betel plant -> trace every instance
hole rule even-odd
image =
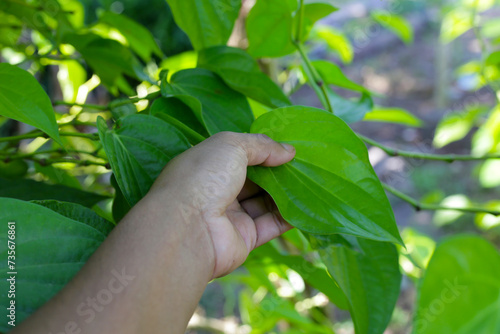
[[[345,77],[333,62],[309,60],[305,43],[315,22],[338,9],[326,1],[258,0],[246,18],[247,50],[226,46],[241,7],[239,0],[198,1],[194,0],[167,0],[176,22],[190,38],[197,60],[193,68],[185,69],[169,59],[158,63],[164,56],[147,30],[127,17],[103,11],[97,22],[88,26],[83,23],[81,5],[76,1],[33,1],[5,0],[0,5],[0,15],[9,25],[0,26],[5,53],[16,65],[0,63],[1,166],[0,213],[2,242],[0,248],[1,259],[7,259],[7,221],[16,222],[17,258],[11,262],[1,260],[1,305],[9,303],[7,272],[17,270],[16,296],[17,322],[21,321],[55,294],[77,271],[131,207],[145,195],[163,168],[172,158],[214,134],[223,131],[263,133],[278,141],[293,144],[298,152],[292,162],[278,168],[250,167],[247,175],[274,198],[283,216],[298,229],[286,234],[281,241],[264,245],[250,255],[245,267],[270,291],[274,289],[262,268],[271,265],[282,271],[281,265],[294,270],[308,285],[321,292],[338,307],[350,311],[356,333],[384,333],[399,295],[401,280],[397,249],[403,246],[384,188],[423,209],[447,209],[437,206],[420,204],[379,181],[370,164],[364,141],[380,145],[353,132],[347,123],[362,120],[368,112],[371,119],[396,120],[412,124],[419,121],[402,111],[374,112],[370,91]],[[475,237],[461,237],[441,245],[424,281],[415,328],[418,333],[446,332],[450,327],[447,310],[439,321],[434,313],[428,314],[447,277],[441,270],[443,262],[458,277],[472,273],[450,263],[449,253],[460,253],[462,246],[493,261],[498,261],[498,254],[488,243]],[[281,303],[276,293],[260,298],[268,305],[264,310],[243,297],[242,304],[247,322],[258,332],[271,331],[279,318],[285,318],[294,326],[309,332],[333,333],[325,315],[311,310],[308,317]],[[277,84],[262,72],[257,59],[264,57],[280,57],[298,53],[302,61],[301,73],[317,95],[324,109],[293,105]],[[31,72],[57,65],[64,101],[52,101],[33,76],[22,68],[28,65]],[[135,95],[134,84],[140,94],[136,97],[114,99],[106,105],[85,104],[88,93],[102,83],[113,94]],[[377,19],[393,30],[409,29],[402,19],[378,13]],[[400,151],[399,155],[440,160],[480,159],[473,156],[440,156]],[[496,282],[500,276],[480,262],[473,271]],[[479,310],[495,310],[494,286],[488,297],[481,300]],[[333,90],[333,85],[359,93],[355,100],[344,98]],[[489,322],[467,324],[466,329],[499,326],[494,317],[487,317]],[[464,293],[451,311],[467,306],[470,297]],[[467,207],[458,210],[496,214],[494,209]],[[17,121],[35,127],[17,135]],[[10,330],[9,318],[4,316],[0,324],[3,331]],[[53,105],[68,106],[67,112],[54,112]],[[110,171],[112,175],[108,183],[102,180]],[[326,27],[315,35],[325,35]],[[397,153],[381,146],[388,154]],[[418,265],[412,253],[408,257]]]

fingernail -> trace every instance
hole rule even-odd
[[[285,143],[280,143],[285,150],[291,153],[295,151],[295,149],[292,145]]]

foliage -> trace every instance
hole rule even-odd
[[[347,123],[362,121],[391,122],[418,128],[423,122],[403,109],[374,106],[372,92],[344,75],[340,66],[329,60],[309,60],[309,40],[326,44],[345,64],[353,61],[353,47],[344,33],[317,21],[340,8],[322,0],[257,0],[245,21],[248,49],[227,46],[242,4],[236,0],[167,0],[177,25],[188,35],[194,50],[166,58],[154,35],[134,19],[108,11],[101,11],[94,22],[84,22],[84,7],[76,0],[5,0],[0,3],[0,43],[6,63],[0,64],[0,209],[1,222],[16,221],[19,257],[15,267],[22,280],[17,298],[20,322],[55,294],[74,275],[120,219],[146,194],[157,176],[172,158],[219,131],[262,133],[295,146],[298,153],[293,161],[278,168],[250,167],[247,175],[271,195],[285,218],[297,228],[252,253],[245,265],[247,275],[234,274],[224,280],[236,279],[246,284],[239,296],[241,319],[256,333],[276,331],[282,319],[303,332],[333,333],[333,324],[325,314],[322,296],[341,309],[349,309],[356,334],[382,334],[390,322],[398,298],[403,274],[418,283],[419,295],[414,323],[414,333],[498,333],[498,253],[492,245],[481,237],[468,235],[451,238],[436,245],[430,238],[408,228],[401,237],[384,189],[418,209],[437,210],[446,225],[466,212],[477,214],[477,224],[485,230],[499,224],[498,201],[474,206],[467,197],[457,206],[457,195],[445,198],[441,204],[416,200],[381,182],[370,165],[366,143],[377,146],[389,155],[441,161],[479,160],[482,184],[493,188],[500,183],[488,175],[497,170],[500,147],[500,105],[460,109],[442,119],[433,142],[438,148],[464,138],[477,124],[480,128],[472,138],[472,155],[441,155],[395,150],[355,133]],[[484,48],[481,60],[463,67],[461,73],[478,77],[476,90],[487,87],[499,94],[500,68],[499,53],[487,51],[485,38],[498,47],[500,28],[490,21],[482,22],[481,14],[490,6],[464,0],[461,4],[444,12],[441,40],[447,43],[473,28]],[[283,75],[299,74],[317,95],[323,109],[293,105],[273,74],[265,70],[263,57],[281,57],[286,64]],[[409,44],[413,41],[413,30],[404,16],[376,11],[370,17]],[[6,306],[8,261],[0,262],[0,298]],[[0,258],[8,259],[8,225],[1,223]],[[106,90],[108,103],[90,104],[86,101],[99,96]],[[9,331],[5,314],[0,323],[1,331]],[[337,88],[345,89],[356,98],[345,98]],[[57,83],[49,76],[50,70],[58,70]],[[291,276],[308,287],[293,286]],[[62,101],[54,98],[61,89]],[[289,287],[288,296],[282,288]]]

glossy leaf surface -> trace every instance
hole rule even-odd
[[[261,71],[257,62],[246,52],[240,49],[224,46],[218,46],[200,51],[198,58],[198,67],[209,69],[219,75],[228,86],[250,98],[270,107],[281,107],[290,105],[291,103],[278,86],[267,76]]]
[[[471,333],[480,334],[498,333],[500,329],[500,319],[498,315],[500,311],[500,255],[493,245],[478,236],[469,235],[453,236],[439,244],[431,259],[424,277],[420,286],[418,305],[414,325],[414,334],[467,334]]]
[[[109,130],[103,118],[99,118],[97,123],[101,142],[107,155],[118,184],[128,202],[132,206],[144,197],[156,178],[167,163],[174,157],[191,147],[184,135],[171,125],[153,116],[136,114],[123,118],[118,129]]]
[[[277,109],[258,118],[251,128],[251,133],[264,133],[277,141],[289,143],[296,148],[296,156],[292,161],[282,166],[270,168],[257,166],[249,168],[249,178],[263,188],[272,196],[284,218],[291,224],[304,231],[315,234],[327,234],[342,233],[380,241],[401,242],[390,205],[380,183],[369,162],[366,147],[345,123],[337,117],[319,109],[298,106]]]
[[[237,0],[219,0],[215,1],[197,0],[167,0],[177,25],[187,34],[194,48],[197,50],[217,45],[225,45],[230,36],[241,6],[241,1]]]
[[[383,334],[390,320],[399,295],[401,280],[401,275],[399,271],[398,254],[394,245],[389,243],[377,242],[365,239],[335,235],[309,235],[313,248],[317,248],[323,262],[326,266],[330,274],[340,287],[347,299],[357,334]]]
[[[61,144],[58,129],[51,102],[48,96],[34,77],[26,71],[16,66],[5,63],[0,63],[0,115],[31,125],[45,132],[56,141]]]
[[[54,185],[27,179],[14,179],[0,178],[0,197],[5,197],[14,198],[27,201],[34,200],[56,200],[77,203],[87,207],[90,207],[108,197],[97,194],[58,184]]]
[[[240,93],[232,89],[225,84],[223,80],[214,73],[205,69],[187,69],[176,73],[170,78],[170,82],[163,81],[161,85],[162,95],[166,97],[175,96],[191,108],[200,122],[202,123],[210,135],[223,131],[248,132],[253,120],[253,115],[249,105],[245,97]]]
[[[0,220],[5,223],[0,225],[0,232],[2,236],[2,242],[0,246],[0,255],[3,259],[7,259],[7,243],[8,227],[7,222],[15,222],[16,236],[15,240],[17,256],[15,262],[17,274],[16,287],[16,323],[20,322],[55,295],[79,270],[90,256],[105,239],[110,230],[109,223],[98,224],[99,218],[90,210],[78,205],[59,203],[46,204],[63,213],[58,213],[44,206],[9,198],[0,198]],[[0,287],[2,291],[0,295],[1,305],[8,305],[9,299],[7,295],[8,290],[7,273],[7,260],[0,262]],[[0,330],[5,331],[12,329],[7,323],[6,308],[3,308],[0,324]]]

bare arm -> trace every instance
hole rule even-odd
[[[259,189],[253,184],[246,182],[246,167],[250,165],[278,166],[291,160],[295,153],[293,147],[277,143],[262,135],[222,133],[214,136],[182,154],[169,163],[145,198],[140,201],[118,225],[71,282],[50,301],[19,326],[11,333],[183,333],[207,284],[211,279],[228,274],[243,263],[251,250],[276,237],[290,228],[266,196],[257,196]]]

